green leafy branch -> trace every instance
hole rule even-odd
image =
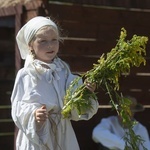
[[[111,51],[106,54],[102,54],[100,58],[98,59],[97,64],[93,64],[93,68],[74,80],[69,87],[64,98],[64,106],[62,110],[62,114],[64,118],[68,118],[71,114],[71,109],[76,109],[78,113],[78,115],[81,115],[85,113],[90,109],[92,109],[91,99],[93,99],[97,100],[97,98],[96,93],[91,92],[87,89],[85,84],[79,85],[78,86],[79,81],[83,78],[85,78],[88,82],[97,84],[96,85],[98,90],[99,87],[103,89],[108,94],[110,98],[110,102],[119,115],[122,117],[124,125],[128,128],[129,132],[126,132],[125,136],[122,138],[124,138],[126,142],[126,146],[125,150],[131,149],[136,150],[138,149],[138,146],[134,143],[139,143],[140,140],[143,146],[141,137],[137,135],[136,136],[132,128],[135,124],[135,122],[131,120],[130,104],[129,100],[125,98],[124,98],[122,94],[118,94],[119,88],[119,78],[122,74],[122,73],[126,74],[130,73],[131,66],[132,67],[138,67],[143,63],[145,66],[146,62],[145,58],[146,54],[146,46],[148,39],[147,37],[134,35],[133,36],[130,40],[126,40],[127,35],[126,30],[122,27],[121,31],[119,40],[118,40],[116,45]]]

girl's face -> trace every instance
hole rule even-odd
[[[35,59],[38,59],[44,62],[49,63],[52,61],[57,54],[59,49],[59,36],[57,30],[50,26],[45,26],[47,27],[44,27],[38,31],[35,37],[31,42],[29,45],[29,48],[34,51],[35,57]]]

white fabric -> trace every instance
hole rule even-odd
[[[125,133],[125,129],[122,128],[118,120],[118,117],[116,116],[111,116],[107,118],[103,118],[99,124],[93,129],[92,137],[93,139],[96,143],[100,143],[106,147],[110,149],[120,150],[124,150],[125,146],[125,141],[124,143],[123,137]],[[135,125],[133,129],[135,133],[135,134],[140,135],[143,140],[145,140],[144,145],[147,149],[148,150],[150,150],[150,143],[149,136],[147,130],[142,124],[139,123]],[[139,150],[143,150],[144,149],[140,146],[139,145]]]
[[[19,130],[16,143],[16,150],[74,150],[78,150],[80,149],[73,129],[70,120],[88,120],[96,113],[98,109],[98,104],[96,100],[92,100],[93,105],[93,109],[88,111],[86,115],[79,117],[76,113],[76,111],[72,110],[72,114],[71,118],[63,119],[61,115],[61,109],[63,106],[63,100],[66,90],[73,79],[77,77],[70,73],[70,71],[66,63],[59,58],[55,58],[52,64],[46,64],[52,69],[46,69],[40,65],[46,63],[36,60],[31,64],[23,68],[18,72],[15,83],[11,98],[12,106],[12,117]],[[53,111],[49,118],[42,127],[38,127],[36,123],[34,115],[34,111],[38,108],[42,106],[42,104],[45,104],[48,111]]]
[[[19,31],[16,37],[17,45],[18,43],[18,48],[19,48],[22,59],[26,59],[29,54],[29,52],[28,45],[30,41],[31,41],[33,37],[40,28],[44,26],[48,25],[52,26],[57,29],[57,25],[51,20],[49,19],[51,18],[41,17],[43,16],[39,16],[35,17],[27,22]]]

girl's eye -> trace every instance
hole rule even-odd
[[[40,43],[42,43],[46,42],[46,40],[40,40]]]
[[[58,41],[58,39],[54,39],[51,41]]]

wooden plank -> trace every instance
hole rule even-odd
[[[128,36],[127,38],[132,38],[130,37],[134,35],[133,34],[148,36],[149,25],[148,27],[147,24],[148,20],[144,20],[143,18],[148,18],[144,16],[149,14],[150,13],[142,12],[137,12],[121,10],[100,9],[96,10],[100,12],[93,12],[93,15],[88,15],[88,21],[85,21],[83,16],[81,21],[80,19],[76,20],[76,18],[78,14],[70,16],[74,19],[69,18],[65,19],[64,20],[60,18],[60,21],[62,21],[62,27],[64,24],[64,29],[66,29],[69,33],[69,37],[79,37],[94,38],[99,41],[99,45],[103,45],[104,49],[110,50],[113,46],[115,46],[117,40],[120,34],[120,30],[123,26],[127,30]],[[92,20],[94,14],[99,17],[99,14],[101,14],[101,16],[107,16],[107,14],[115,15],[109,18],[113,18],[113,20],[108,18],[108,17],[96,19],[95,17],[95,22],[90,21]],[[68,13],[71,6],[65,6],[66,8],[65,12],[61,14],[63,14],[63,16],[66,12],[68,17]],[[90,10],[96,11],[93,8],[88,8]],[[108,41],[112,41],[113,45],[109,43]],[[147,49],[149,49],[150,47],[148,43]],[[141,17],[143,20],[138,21]],[[52,8],[51,13],[53,13],[53,9]],[[116,16],[115,13],[119,13]],[[114,23],[113,24],[114,17],[115,19]],[[68,22],[67,19],[71,19]],[[150,56],[150,53],[148,53],[148,56]],[[82,8],[86,10],[87,8]],[[94,33],[92,35],[91,31]],[[75,9],[74,7],[71,9]],[[83,11],[82,9],[79,11]],[[56,6],[59,7],[59,6],[60,5]],[[98,21],[101,20],[101,22]],[[111,24],[111,26],[108,25]],[[90,28],[91,27],[92,31]],[[141,29],[143,28],[144,30]]]
[[[8,8],[1,8],[0,11],[0,16],[7,16],[14,15],[15,14],[15,10],[14,7],[10,7]]]
[[[134,92],[135,91],[130,91],[130,88],[126,89],[128,90],[122,90],[121,87],[119,92],[118,90],[118,94],[122,94],[124,96],[129,95],[134,97],[138,100],[137,101],[144,105],[149,106],[150,106],[149,100],[150,92],[140,91],[142,92],[138,91]],[[97,94],[99,104],[102,105],[109,105],[110,99],[106,92],[107,91],[103,91],[99,90]],[[115,99],[114,100],[115,102]]]
[[[2,91],[11,90],[14,84],[14,81],[12,80],[7,80],[1,79],[0,81],[0,85],[1,89],[0,90]]]
[[[148,13],[144,11],[137,10],[132,11],[131,9],[119,9],[96,7],[97,8],[88,6],[87,7],[79,5],[62,5],[64,4],[57,5],[53,4],[49,4],[47,7],[49,11],[49,15],[54,17],[59,20],[71,20],[81,22],[94,22],[99,23],[104,22],[108,24],[110,23],[111,25],[114,24],[129,24],[129,22],[131,26],[136,24],[139,25],[143,25],[143,21],[144,22],[146,23],[147,22],[148,24],[143,26],[149,26],[148,20],[150,19],[149,17],[149,13]],[[73,13],[76,12],[75,14]],[[118,21],[119,19],[119,23]],[[62,12],[64,13],[61,13]],[[144,16],[146,17],[143,17]]]
[[[1,80],[0,83],[0,105],[10,105],[11,104],[10,99],[11,93],[13,88],[14,82],[15,81],[9,80],[11,81],[7,80]],[[2,116],[5,115],[4,113]]]
[[[72,4],[77,5],[89,5],[97,7],[99,6],[108,7],[112,7],[110,8],[115,7],[115,8],[117,7],[130,9],[129,8],[145,9],[149,9],[150,7],[150,2],[147,0],[142,0],[144,1],[139,0],[129,1],[131,0],[126,0],[122,1],[118,0],[112,0],[114,1],[110,0],[75,0],[77,1],[73,0],[63,0],[63,2],[66,2],[70,4],[74,3]],[[55,0],[51,0],[50,3],[55,3]],[[60,4],[62,2],[61,0]],[[56,3],[57,5],[57,2]]]
[[[11,40],[11,41],[10,40],[8,41],[8,39],[7,40],[0,40],[0,45],[1,45],[1,48],[0,51],[2,53],[4,52],[4,53],[7,53],[7,55],[9,55],[11,51],[12,52],[13,51],[14,54],[15,42]],[[3,36],[3,33],[2,36]],[[8,54],[9,51],[9,54]],[[5,37],[4,38],[5,38]],[[12,53],[11,54],[12,54]]]
[[[149,76],[129,76],[127,77],[122,77],[122,79],[120,79],[120,85],[125,88],[126,87],[130,87],[132,89],[142,89],[143,91],[146,90],[150,89],[149,85],[145,83],[148,83],[149,81]]]
[[[10,16],[14,15],[18,12],[22,13],[22,5],[18,4],[14,6],[4,7],[0,8],[0,15],[1,17],[6,16],[4,17],[9,16]]]
[[[6,43],[7,42],[8,44],[8,39],[11,44],[13,42],[14,44],[14,40],[12,40],[14,37],[13,38],[14,34],[14,28],[4,27],[0,27],[0,31],[1,35],[0,37],[0,41],[2,41]],[[6,22],[10,23],[9,22],[9,21],[6,20]],[[9,36],[8,37],[8,35],[9,35]]]
[[[42,5],[43,1],[44,0],[34,0],[30,1],[24,4],[25,7],[27,11],[34,10],[36,10]]]
[[[86,55],[98,55],[99,58],[103,53],[107,54],[106,53],[110,52],[112,48],[114,48],[117,43],[115,38],[115,40],[101,40],[91,41],[87,39],[88,40],[84,39],[86,40],[78,39],[72,40],[66,39],[63,44],[60,44],[60,47],[59,54],[70,55],[75,55],[79,56]],[[150,57],[150,52],[148,50],[150,46],[149,42],[146,49],[147,51],[146,57]]]
[[[80,57],[72,56],[60,56],[60,58],[68,63],[70,67],[73,72],[84,72],[90,70],[93,66],[93,62],[94,64],[97,60],[97,58],[86,57],[82,57],[78,56]]]
[[[134,75],[145,76],[143,75],[148,76],[149,76],[150,70],[149,71],[150,65],[150,59],[148,59],[150,58],[146,59],[146,64],[144,64],[146,65],[142,64],[138,67],[132,67],[131,69],[130,76]]]
[[[14,127],[15,127],[13,122],[12,121],[10,122],[0,122],[0,133],[4,133],[2,134],[4,135],[1,134],[1,136],[4,136],[7,132],[8,133],[14,132]]]
[[[15,74],[14,70],[15,68],[13,66],[5,64],[5,66],[1,67],[0,66],[0,70],[1,74],[0,72],[0,78],[3,79],[4,79],[4,78],[9,80],[10,79],[14,78]],[[1,57],[0,56],[0,58],[1,58]],[[12,61],[12,63],[13,63],[13,62]],[[0,88],[0,90],[1,90],[1,89]]]
[[[18,4],[16,8],[15,21],[15,31],[14,35],[16,36],[22,25],[21,26],[22,18],[21,17],[23,12],[23,8],[21,4],[20,5]],[[15,69],[18,70],[21,68],[21,59],[18,47],[16,41],[15,44]]]
[[[124,22],[121,22],[120,24],[120,18],[117,19],[115,24],[111,24],[111,27],[110,24],[109,26],[110,22],[108,23],[103,20],[99,23],[99,21],[95,22],[90,21],[90,17],[88,22],[83,21],[71,20],[61,20],[60,18],[58,25],[59,26],[63,29],[64,29],[64,36],[73,37],[80,37],[93,38],[101,40],[102,39],[108,41],[109,41],[109,39],[115,40],[116,39],[119,37],[121,28],[123,27],[126,29],[127,29],[130,38],[133,34],[137,34],[142,32],[139,31],[145,31],[143,34],[145,35],[149,35],[148,34],[146,31],[150,29],[149,28],[144,26],[146,28],[143,30],[141,30],[142,27],[137,24],[135,28],[135,24],[129,24],[127,21],[126,25]],[[108,19],[110,20],[109,17]],[[118,21],[119,23],[117,23]]]
[[[0,105],[10,105],[11,104],[10,97],[10,93],[9,95],[0,93],[0,96],[4,96],[1,98],[0,99]]]
[[[74,55],[72,54],[73,55],[68,54],[64,55],[65,54],[59,54],[59,57],[68,63],[71,68],[72,71],[75,72],[85,72],[93,68],[93,64],[96,63],[97,63],[97,61],[101,55],[81,55],[83,56],[78,55],[79,51],[77,53],[76,51]],[[150,63],[150,59],[147,59],[147,62],[145,66],[142,63],[140,67],[131,67],[130,77],[131,76],[136,76],[134,75],[145,76],[149,76],[150,70],[149,72]],[[141,73],[145,73],[145,75],[143,74]],[[69,51],[68,52],[69,54]]]
[[[150,89],[148,84],[146,83],[149,83],[149,77],[141,76],[143,77],[137,76],[132,77],[128,76],[130,77],[124,78],[121,80],[119,80],[120,86],[120,90],[117,92],[121,94],[121,92],[124,96],[126,95],[130,95],[134,97],[140,102],[145,105],[149,105]],[[97,95],[99,100],[101,104],[108,104],[109,102],[109,97],[106,93],[106,91],[98,90],[98,94]]]
[[[23,14],[23,19],[22,26],[26,23],[31,19],[37,16],[38,15],[37,10],[30,10],[32,11],[27,11],[27,12]]]
[[[65,30],[64,32],[64,36],[73,37],[80,37],[93,38],[97,38],[98,34],[99,26],[98,24],[90,23],[91,22],[87,23],[82,21],[82,22],[77,21],[63,20],[62,21],[60,20],[59,24],[58,24],[61,28]]]
[[[60,52],[58,53],[62,54],[79,55],[77,56],[82,55],[96,55],[100,56],[104,53],[106,53],[110,51],[111,49],[115,47],[116,43],[116,41],[110,40],[111,41],[99,40],[100,39],[91,41],[88,39],[83,40],[81,39],[77,39],[75,40],[65,40],[63,44],[60,45]]]
[[[11,119],[11,109],[10,108],[9,109],[2,109],[0,108],[0,113],[1,115],[0,115],[0,122],[3,122],[3,120],[1,120],[1,119],[9,119],[10,118]],[[8,121],[6,120],[6,122]],[[1,105],[0,106],[1,107]],[[5,121],[5,120],[4,121]],[[9,122],[9,121],[8,122]]]
[[[142,84],[140,88],[135,87],[133,88],[129,87],[133,85],[131,84],[127,85],[129,86],[123,85],[121,86],[118,92],[118,94],[122,94],[124,96],[129,95],[134,97],[140,102],[144,105],[149,105],[150,103],[149,99],[150,95],[150,90],[146,89],[148,90],[143,90],[143,86]],[[110,98],[108,94],[107,95],[106,90],[103,90],[100,88],[96,90],[97,94],[98,100],[99,101],[101,105],[108,105],[110,100]],[[130,83],[130,80],[129,81]]]
[[[14,144],[14,136],[12,135],[10,136],[0,136],[1,149],[13,150]]]

